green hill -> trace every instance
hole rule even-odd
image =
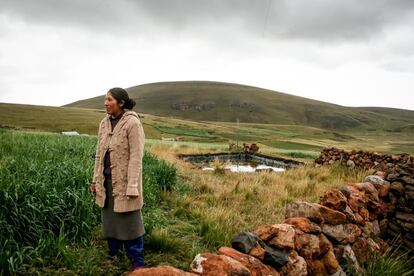
[[[365,130],[412,131],[414,123],[414,111],[376,107],[372,108],[360,107],[356,108],[337,105],[255,87],[237,84],[202,81],[186,81],[184,82],[166,82],[145,84],[128,88],[129,95],[137,101],[137,108],[138,112],[162,116],[168,116],[199,121],[217,121],[230,122],[265,123],[292,125],[304,125],[340,131]],[[103,109],[104,95],[96,97],[78,101],[64,106]]]
[[[398,153],[405,152],[414,153],[414,144],[412,140],[412,136],[414,129],[412,124],[393,131],[384,131],[380,129],[363,131],[348,132],[326,129],[303,125],[269,124],[224,122],[200,121],[195,121],[169,117],[165,117],[141,113],[147,143],[170,143],[166,141],[162,141],[162,137],[181,137],[179,142],[170,142],[174,145],[189,146],[226,149],[229,141],[237,141],[251,143],[258,143],[263,153],[273,154],[273,153],[291,156],[316,156],[322,147],[333,146],[350,149],[360,149],[392,153]],[[20,130],[55,132],[68,131],[76,131],[83,134],[97,135],[99,122],[106,114],[103,109],[93,109],[69,107],[58,107],[16,104],[0,103],[0,115],[2,119],[0,126],[0,131],[4,128],[10,128]]]

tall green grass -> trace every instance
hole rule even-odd
[[[73,245],[87,248],[96,233],[95,229],[100,222],[100,209],[95,205],[93,195],[87,190],[93,174],[93,166],[96,143],[96,137],[69,137],[52,134],[27,133],[0,129],[0,276],[25,271],[28,267],[39,266],[68,266],[72,261],[73,255],[67,247]],[[145,150],[143,178],[144,206],[143,211],[145,218],[144,223],[147,230],[161,226],[164,219],[162,213],[158,209],[161,189],[169,189],[176,183],[176,171],[174,167],[159,161]]]
[[[414,257],[411,252],[402,249],[402,241],[398,239],[390,240],[390,246],[384,253],[376,252],[369,256],[368,260],[364,267],[363,271],[356,271],[354,267],[353,267],[348,264],[345,269],[348,274],[354,276],[407,276],[414,275]]]

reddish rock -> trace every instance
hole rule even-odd
[[[356,218],[354,212],[350,209],[351,208],[347,205],[344,211],[343,212],[346,216],[347,220],[351,223],[355,223],[356,222]]]
[[[379,243],[375,242],[373,239],[369,238],[367,239],[368,249],[371,254],[375,252],[379,252],[381,251],[381,247]]]
[[[240,252],[232,248],[228,247],[221,247],[218,251],[219,256],[220,255],[225,255],[229,257],[234,259],[242,264],[248,269],[250,270],[252,276],[264,276],[269,275],[278,276],[279,274],[275,269],[262,263],[260,260],[246,254]]]
[[[333,246],[331,242],[329,240],[325,235],[321,233],[318,237],[319,239],[320,257],[324,256],[329,250],[333,250]]]
[[[277,228],[273,227],[273,225],[264,225],[255,230],[254,233],[264,241],[266,241],[276,236],[277,234]]]
[[[389,247],[388,243],[381,239],[379,239],[375,241],[376,244],[379,248],[379,252],[382,254],[386,253],[389,249]]]
[[[160,276],[193,276],[197,275],[197,274],[186,272],[173,267],[169,266],[162,265],[162,266],[140,269],[141,270],[134,271],[127,275],[134,276],[151,276],[155,275]]]
[[[371,193],[367,191],[365,192],[367,204],[365,208],[369,209],[370,211],[369,218],[372,220],[376,219],[379,213],[380,215],[381,211],[381,207],[380,200],[378,196],[378,193],[375,188],[371,188],[375,190],[375,193]],[[373,185],[369,183],[365,183],[371,185]]]
[[[284,276],[306,276],[307,274],[307,265],[305,260],[303,257],[299,256],[295,250],[292,250],[289,255],[289,260],[287,264],[281,268],[280,273]]]
[[[333,251],[334,250],[330,250],[322,257],[321,261],[323,262],[325,268],[328,273],[328,274],[332,274],[338,271],[340,267],[338,262]]]
[[[370,215],[369,211],[366,208],[362,207],[361,207],[358,212],[358,213],[362,218],[365,221],[369,221]]]
[[[344,211],[347,205],[347,199],[339,190],[335,189],[334,190],[330,190],[324,193],[324,194],[320,199],[320,204],[329,208],[340,211]]]
[[[293,226],[288,224],[276,224],[272,225],[267,225],[256,230],[255,233],[263,240],[269,245],[276,247],[276,248],[290,250],[294,248],[294,244],[295,230]]]
[[[339,243],[344,244],[353,243],[357,237],[361,235],[362,233],[361,229],[356,225],[354,224],[349,224],[333,225],[325,224],[322,228],[322,232],[327,236],[333,239]]]
[[[319,237],[315,235],[311,234],[308,234],[301,231],[297,231],[296,233],[295,240],[295,248],[299,255],[305,258],[306,260],[311,259],[317,258],[320,254],[319,241]]]
[[[353,212],[358,212],[359,208],[364,207],[366,207],[366,203],[367,203],[364,191],[361,191],[355,187],[351,185],[346,185],[348,186],[341,187],[340,190],[343,194],[347,197],[349,206]]]
[[[365,183],[356,183],[352,185],[361,191],[364,191],[367,197],[369,197],[373,200],[378,201],[378,191],[373,184],[368,182],[363,182]]]
[[[337,245],[335,246],[333,251],[336,258],[338,261],[341,257],[342,258],[344,251],[344,246],[342,245]]]
[[[386,176],[386,172],[382,171],[376,171],[375,174],[375,176],[377,176],[381,178],[381,179],[385,179]]]
[[[352,193],[348,199],[348,204],[352,211],[354,212],[358,212],[359,208],[364,207],[366,206],[366,202],[365,197],[361,196],[361,194],[359,193]]]
[[[297,217],[305,217],[316,223],[326,223],[334,225],[339,224],[346,223],[347,221],[345,214],[340,212],[324,206],[316,203],[300,202],[292,203],[287,205],[286,210],[286,218]]]
[[[319,210],[324,220],[324,224],[325,223],[333,225],[348,223],[346,215],[343,213],[324,206],[317,204],[316,204],[319,208]]]
[[[309,260],[307,261],[308,269],[308,273],[309,275],[322,276],[327,276],[328,274],[328,273],[325,268],[324,263],[320,260]]]
[[[358,213],[353,214],[355,215],[355,222],[360,225],[365,225],[365,221],[366,222],[362,216]]]
[[[367,262],[369,253],[367,239],[363,238],[357,238],[355,242],[352,245],[352,249],[355,254],[356,258],[357,259],[359,264],[363,265]]]
[[[315,204],[306,202],[293,202],[295,203],[291,203],[287,204],[286,209],[286,213],[285,217],[287,218],[296,217],[305,217],[309,219],[314,222],[319,223],[323,222],[323,219],[318,207]]]
[[[191,272],[205,276],[228,275],[247,276],[251,275],[250,271],[241,263],[225,255],[218,255],[207,252],[196,255],[193,261],[190,266]]]
[[[321,228],[316,224],[312,222],[307,218],[303,217],[293,217],[285,220],[284,223],[287,224],[293,225],[295,228],[300,230],[306,233],[318,234],[321,232]]]
[[[265,250],[261,245],[257,243],[256,246],[251,249],[248,254],[260,260],[263,260],[265,255]]]
[[[388,211],[389,207],[388,209],[388,203],[380,199],[378,202],[378,206],[377,210],[374,211],[376,211],[378,216],[382,218],[385,218],[387,216],[389,209]]]
[[[380,197],[384,197],[388,196],[388,195],[390,191],[390,184],[391,183],[387,182],[383,184],[378,187],[377,188],[378,192],[378,196]]]

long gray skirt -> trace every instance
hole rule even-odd
[[[112,193],[112,182],[110,176],[107,176],[104,183],[106,190],[106,198],[104,207],[101,209],[102,229],[102,239],[115,238],[119,240],[132,240],[137,238],[145,234],[141,210],[133,211],[129,212],[117,213],[113,211],[114,203],[114,199]]]

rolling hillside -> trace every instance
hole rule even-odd
[[[131,97],[137,101],[137,108],[138,112],[162,116],[168,116],[199,121],[213,121],[234,122],[238,121],[248,123],[266,123],[290,125],[303,125],[341,131],[365,130],[403,131],[413,131],[414,119],[414,111],[375,107],[366,108],[362,107],[355,108],[342,106],[291,95],[250,86],[227,83],[200,81],[188,81],[184,82],[167,82],[146,84],[132,87],[127,89]],[[98,97],[82,100],[65,105],[67,107],[77,107],[103,109],[104,95]]]
[[[414,153],[414,143],[412,137],[413,129],[408,126],[402,130],[391,131],[375,130],[351,132],[346,133],[342,131],[332,130],[303,125],[268,124],[248,123],[196,121],[182,119],[171,117],[165,117],[148,114],[141,114],[147,143],[167,143],[173,146],[181,145],[183,146],[227,149],[229,141],[235,141],[251,143],[258,143],[263,153],[271,154],[275,153],[290,156],[315,156],[323,147],[332,146],[350,149],[361,149],[391,153],[399,153],[403,152]],[[57,107],[19,104],[0,103],[0,115],[2,119],[0,126],[0,132],[4,128],[8,128],[20,130],[53,132],[74,131],[84,134],[97,135],[99,121],[106,115],[104,109],[93,109],[69,107]],[[162,137],[177,137],[181,137],[179,142],[162,141]]]

